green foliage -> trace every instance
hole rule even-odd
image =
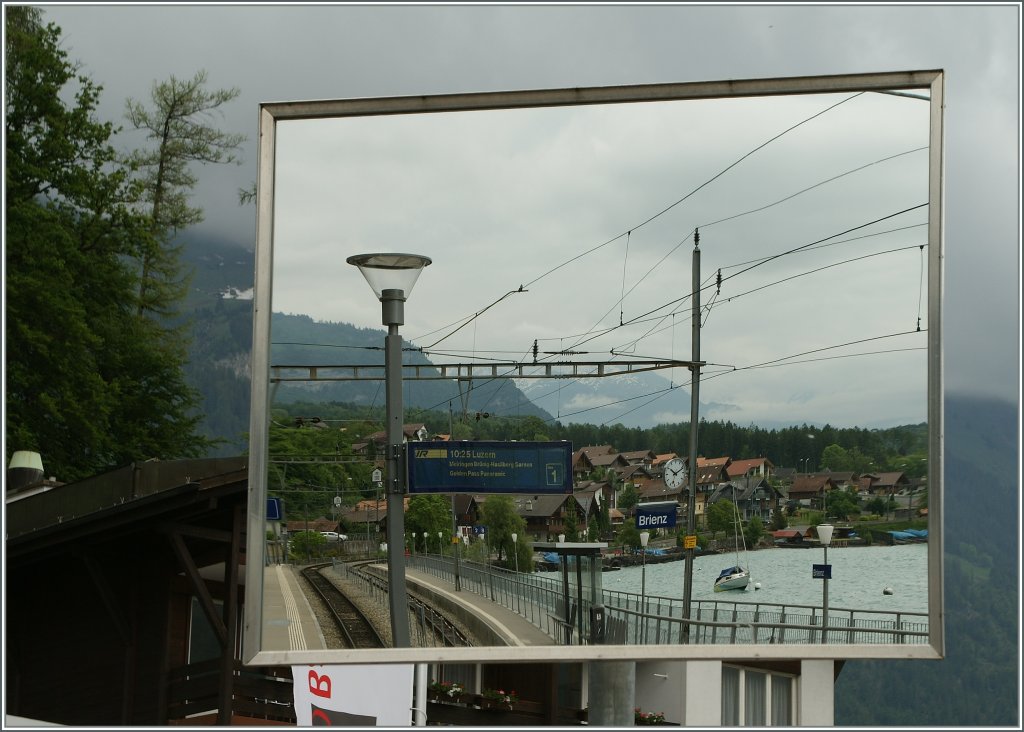
[[[579,516],[577,512],[575,500],[568,500],[565,505],[564,526],[566,541],[571,542],[575,542],[579,541]]]
[[[705,513],[705,518],[707,523],[707,527],[713,532],[723,531],[727,533],[731,536],[734,532],[736,519],[736,508],[734,503],[727,499],[722,499],[714,502],[707,506]]]
[[[292,499],[291,506],[308,505],[308,510],[316,515],[332,516],[335,497],[340,497],[343,505],[352,506],[364,498],[376,498],[380,492],[370,478],[374,465],[364,457],[355,455],[351,449],[351,443],[356,437],[349,431],[330,426],[322,428],[312,423],[297,427],[293,421],[287,423],[272,423],[269,433],[268,491],[270,495],[279,495],[287,500],[302,496],[302,504]],[[326,421],[319,425],[330,425]]]
[[[245,139],[244,135],[221,132],[207,120],[225,104],[238,96],[239,89],[206,90],[206,71],[200,71],[190,80],[180,80],[172,76],[166,81],[152,84],[151,109],[132,99],[126,101],[126,112],[133,129],[145,131],[147,140],[153,144],[152,149],[136,151],[129,157],[130,165],[139,172],[143,193],[142,199],[150,218],[152,235],[141,253],[138,307],[140,313],[151,312],[165,317],[175,315],[171,307],[182,299],[188,286],[188,279],[180,274],[180,244],[174,243],[172,238],[177,232],[202,221],[202,209],[189,205],[189,197],[198,180],[191,167],[195,163],[229,163],[235,161],[235,152]]]
[[[590,518],[588,524],[587,537],[587,541],[592,542],[598,541],[600,537],[600,529],[598,523],[597,516],[595,515]]]
[[[110,141],[115,127],[95,119],[100,89],[86,76],[77,76],[61,45],[59,27],[42,24],[42,13],[32,7],[6,8],[5,140],[6,292],[6,442],[9,449],[33,449],[42,452],[47,470],[65,480],[76,480],[134,460],[203,456],[213,443],[198,435],[197,393],[183,381],[184,342],[177,333],[137,317],[138,263],[151,231],[147,218],[134,211],[140,188],[130,181],[130,169],[119,162]]]
[[[625,524],[620,529],[616,538],[619,543],[624,547],[637,548],[641,547],[640,533],[634,525],[630,524]]]
[[[772,515],[771,521],[769,527],[770,531],[777,531],[787,529],[788,523],[785,512],[781,510],[775,510]]]
[[[618,497],[618,508],[626,512],[635,507],[639,500],[639,495],[632,483],[627,483]]]
[[[880,496],[875,496],[866,502],[863,509],[872,514],[880,515],[886,513],[887,504],[887,500]]]
[[[524,548],[530,544],[526,539],[526,521],[516,512],[514,502],[511,496],[502,494],[488,496],[481,509],[481,522],[486,528],[486,541],[491,550],[496,552],[499,561],[510,554],[513,544],[510,534],[517,533],[520,550],[520,568],[524,569],[529,566],[532,550],[525,554],[527,562],[523,561]]]
[[[765,534],[763,523],[759,517],[753,516],[747,523],[743,530],[744,539],[747,547],[754,547]]]
[[[842,520],[848,520],[852,517],[860,516],[860,508],[858,499],[856,495],[844,490],[834,490],[827,493],[826,500],[826,514],[830,517],[835,517]]]
[[[327,543],[326,538],[317,531],[301,531],[293,533],[289,537],[289,553],[292,558],[301,561],[319,557],[322,553]]]
[[[405,516],[405,525],[407,530],[419,533],[427,532],[428,536],[427,547],[433,549],[440,545],[444,549],[450,547],[453,528],[452,523],[451,500],[448,496],[435,494],[410,496],[408,504],[408,509]],[[438,541],[437,536],[440,531],[442,538]]]

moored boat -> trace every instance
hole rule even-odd
[[[739,544],[741,535],[739,521],[739,509],[734,505],[734,548],[736,555],[736,565],[723,570],[715,580],[713,588],[715,592],[734,590],[745,590],[750,580],[749,568],[745,569],[740,565],[739,552]],[[743,539],[743,548],[744,558],[746,561],[746,552],[745,539]]]
[[[737,565],[723,570],[715,581],[714,586],[714,591],[718,592],[732,590],[745,590],[749,583],[750,579],[750,575],[748,571]]]

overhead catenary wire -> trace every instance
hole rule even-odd
[[[568,259],[520,286],[518,290],[511,291],[479,311],[456,321],[445,328],[461,323],[447,338],[510,295],[522,291],[566,266],[607,246],[625,237],[628,241],[633,232],[656,220],[693,196],[753,155],[789,133],[865,93],[857,92],[803,119],[771,137],[753,148],[683,196],[641,222],[621,233]],[[444,328],[430,332],[434,334]]]
[[[458,321],[444,328],[433,331],[431,331],[431,335],[441,332],[446,328],[454,327],[455,325],[459,326],[455,330],[448,334],[431,346],[429,346],[419,349],[425,353],[431,353],[433,352],[425,349],[429,349],[433,346],[444,341],[452,336],[471,322],[475,322],[477,318],[489,309],[511,295],[523,290],[524,286],[520,286],[520,290],[515,291],[511,291],[496,300],[485,308],[472,315],[465,319]],[[624,297],[629,294],[626,290],[626,279],[628,252],[629,245],[632,228],[629,231],[625,232],[626,240],[626,258],[623,263],[623,279],[619,304],[620,308],[620,326],[625,327],[632,324],[636,324],[642,322],[648,322],[646,318],[638,320],[635,317],[628,320],[624,318]],[[703,310],[705,313],[709,315],[712,309],[726,302],[730,302],[734,299],[743,295],[735,295],[728,300],[721,302],[718,299],[718,290],[716,290],[716,296],[712,298],[711,302],[707,304]],[[553,357],[559,354],[563,354],[570,351],[575,352],[580,344],[581,345],[594,339],[590,337],[586,341],[582,341],[575,346],[555,352],[545,352],[545,354]],[[482,351],[478,352],[474,352],[470,358],[482,360],[486,360],[486,357],[482,354],[490,354],[497,353],[494,351]],[[727,219],[720,219],[719,221],[708,224],[705,226],[710,226],[715,223],[719,223],[736,217],[750,214],[763,209],[755,209],[755,210],[744,212],[740,214],[737,214]],[[672,206],[670,206],[649,219],[642,223],[647,223],[672,208]],[[675,310],[667,315],[659,316],[661,318],[671,317],[674,322]],[[582,335],[579,337],[594,336],[594,331],[593,329]],[[674,303],[669,303],[651,312],[648,314],[657,312]],[[764,285],[760,287],[743,294],[749,294],[759,289],[770,286],[771,285]],[[772,257],[758,261],[762,264],[771,261]],[[610,328],[606,330],[602,330],[602,334],[615,330],[615,328]],[[684,197],[672,205],[675,206],[682,202],[686,198]],[[535,349],[534,354],[534,360],[537,360],[538,353]],[[920,319],[920,294],[919,296],[919,321]],[[367,348],[367,350],[381,350],[378,348]],[[793,253],[799,250],[791,250],[791,251],[783,254]],[[676,302],[683,302],[687,298],[682,298]],[[539,279],[543,278],[545,275],[530,282],[535,282]],[[628,290],[632,292],[636,285],[635,285]],[[518,351],[510,351],[507,353],[518,353]],[[735,276],[744,273],[742,272],[737,272]],[[831,246],[835,243],[823,245],[826,246]],[[781,200],[787,200],[793,196],[791,196]],[[634,346],[638,341],[631,342]],[[836,263],[829,266],[838,266]],[[321,345],[319,344],[306,344],[309,345]],[[753,153],[755,151],[751,151],[748,155]],[[823,182],[817,185],[822,185],[825,183]],[[563,382],[560,382],[560,389]],[[738,161],[732,165],[738,164]],[[739,265],[730,265],[734,267]],[[652,318],[653,321],[658,318]],[[784,279],[777,282],[785,281]],[[807,191],[811,189],[803,189]],[[719,280],[719,288],[721,283]],[[408,349],[411,350],[418,350],[416,349]],[[720,175],[726,171],[718,174]],[[594,251],[592,249],[587,251]],[[621,234],[620,237],[616,237],[621,239]],[[868,166],[862,166],[863,168]],[[714,178],[710,179],[714,181]],[[828,179],[833,181],[834,179]],[[794,196],[799,194],[793,194]],[[782,203],[780,201],[776,203]],[[769,205],[775,205],[774,203]],[[644,224],[640,224],[641,227]],[[776,256],[782,256],[781,254]],[[743,271],[749,271],[748,269]],[[552,340],[551,338],[546,340]],[[825,112],[821,112],[820,114]],[[796,125],[795,127],[800,125]],[[674,343],[673,348],[674,350]]]

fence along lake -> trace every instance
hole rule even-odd
[[[830,607],[901,612],[928,612],[928,578],[927,543],[889,546],[828,547],[828,562],[832,567],[828,590]],[[713,582],[721,570],[736,564],[736,554],[732,552],[694,556],[693,601],[716,601],[810,605],[821,606],[824,580],[812,578],[812,565],[824,563],[823,551],[819,546],[806,549],[771,548],[739,553],[739,564],[751,572],[750,586],[744,591],[713,592]],[[640,593],[643,575],[646,571],[646,595],[683,599],[685,560],[638,566],[602,573],[602,585],[605,590]],[[894,594],[884,595],[885,588],[891,588]]]

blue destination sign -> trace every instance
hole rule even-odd
[[[570,442],[436,441],[408,443],[408,488],[410,494],[451,493],[517,493],[572,494],[571,456],[572,447]]]
[[[641,529],[666,528],[675,527],[677,518],[677,503],[673,501],[656,503],[636,504],[635,509],[636,528]]]
[[[812,578],[817,579],[831,579],[831,565],[821,564],[812,564]]]
[[[267,511],[266,520],[271,521],[278,521],[282,519],[281,506],[280,498],[267,498]]]

